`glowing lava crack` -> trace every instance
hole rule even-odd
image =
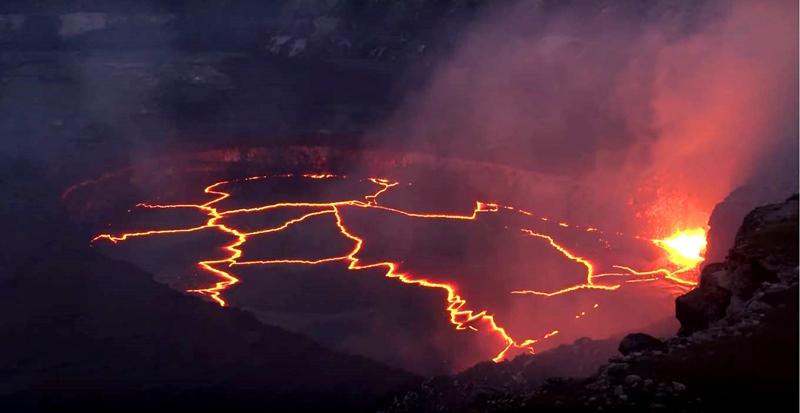
[[[399,183],[377,178],[368,179],[380,189],[360,200],[356,199],[332,202],[283,202],[248,208],[221,210],[215,206],[232,195],[220,188],[235,182],[279,178],[327,179],[344,178],[330,174],[315,174],[295,175],[283,175],[250,177],[239,181],[220,181],[206,187],[203,192],[215,197],[204,204],[160,204],[140,203],[137,207],[155,209],[186,208],[197,209],[209,217],[204,225],[186,228],[164,229],[130,232],[117,235],[103,234],[96,236],[92,241],[106,240],[115,243],[137,237],[194,232],[209,229],[215,229],[232,237],[232,241],[223,247],[228,257],[214,260],[204,260],[197,263],[200,268],[220,278],[213,286],[188,291],[209,297],[221,306],[227,305],[221,294],[240,280],[230,271],[234,266],[287,264],[294,265],[313,265],[332,262],[345,262],[349,270],[385,268],[385,277],[398,280],[402,283],[442,290],[446,293],[446,309],[451,324],[458,330],[468,329],[478,331],[477,323],[481,322],[506,343],[504,348],[492,359],[497,362],[503,359],[511,348],[523,349],[532,352],[536,338],[513,338],[488,310],[469,309],[465,298],[460,295],[454,285],[422,278],[409,273],[400,272],[398,263],[388,261],[364,264],[358,255],[366,241],[347,228],[340,210],[345,207],[370,208],[419,219],[458,220],[476,220],[481,213],[493,213],[502,208],[530,216],[534,214],[523,210],[491,203],[478,202],[470,215],[445,214],[441,213],[431,214],[410,212],[378,204],[378,198]],[[564,256],[586,268],[586,282],[554,291],[517,290],[510,293],[549,297],[584,289],[612,291],[618,289],[622,284],[600,284],[595,279],[612,275],[637,277],[624,282],[644,282],[664,279],[683,285],[693,285],[693,282],[679,278],[677,274],[694,269],[702,260],[701,253],[705,246],[705,234],[703,230],[680,232],[675,236],[664,240],[649,240],[666,251],[671,262],[678,266],[678,270],[659,269],[648,271],[637,271],[627,266],[617,265],[618,273],[595,274],[593,265],[587,259],[577,256],[555,241],[553,237],[522,228],[524,234],[541,239]],[[320,258],[315,260],[298,259],[244,260],[241,247],[252,236],[279,232],[312,218],[328,215],[333,218],[340,234],[355,244],[346,255]],[[288,220],[277,226],[246,232],[222,223],[223,219],[230,216],[271,210],[279,208],[302,208],[315,210],[299,217]],[[540,339],[546,339],[558,334],[559,330],[552,330]],[[560,227],[581,229],[559,221]],[[585,232],[599,232],[596,228],[590,227]],[[580,312],[575,319],[585,316],[587,312]],[[545,217],[539,217],[543,221],[550,221]]]

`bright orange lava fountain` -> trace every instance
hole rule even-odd
[[[676,231],[671,237],[652,241],[657,245],[667,251],[670,262],[680,267],[694,267],[704,260],[702,255],[706,249],[707,243],[705,230],[701,228],[680,231]]]
[[[379,186],[376,191],[359,199],[330,202],[285,202],[238,209],[220,210],[215,205],[232,195],[220,188],[235,182],[279,178],[331,179],[344,177],[329,174],[311,174],[297,175],[285,174],[281,175],[251,177],[236,181],[220,181],[206,187],[203,192],[215,197],[204,204],[159,204],[141,203],[137,207],[155,209],[186,208],[199,210],[209,218],[204,225],[186,228],[160,229],[118,234],[99,234],[92,241],[106,240],[116,243],[136,237],[193,232],[208,229],[215,229],[230,236],[233,240],[222,248],[228,253],[226,258],[197,262],[200,268],[216,276],[219,280],[212,286],[187,291],[206,296],[221,306],[227,305],[221,293],[240,281],[231,271],[232,267],[243,265],[271,265],[275,264],[310,265],[333,262],[345,262],[349,271],[383,267],[387,278],[395,279],[403,283],[428,288],[443,290],[446,296],[446,310],[451,324],[458,330],[470,329],[477,331],[484,325],[506,343],[493,359],[496,363],[503,360],[510,348],[522,349],[532,352],[537,339],[512,337],[487,309],[470,309],[464,297],[460,295],[454,285],[424,278],[398,271],[399,263],[390,261],[365,263],[358,256],[366,240],[354,234],[347,226],[340,212],[344,207],[371,208],[419,219],[476,221],[480,214],[495,213],[501,208],[532,217],[532,212],[492,203],[478,202],[470,215],[439,213],[415,213],[377,204],[378,198],[399,183],[379,178],[369,178],[369,182]],[[638,271],[626,266],[614,266],[620,273],[595,274],[595,269],[590,261],[571,252],[550,236],[522,228],[525,235],[541,239],[568,259],[586,267],[585,282],[555,291],[519,290],[511,294],[527,294],[549,297],[584,289],[612,291],[618,289],[622,284],[600,284],[596,279],[605,276],[639,276],[624,282],[645,282],[664,279],[683,285],[695,285],[693,281],[682,279],[675,275],[691,270],[702,260],[701,253],[705,246],[705,233],[701,230],[684,231],[664,240],[650,240],[668,253],[669,260],[679,268],[673,271],[664,268],[648,271]],[[242,245],[246,243],[249,236],[279,232],[313,217],[330,215],[342,236],[353,242],[353,248],[345,255],[313,259],[243,260]],[[316,210],[273,227],[246,232],[219,222],[225,217],[287,207],[292,208],[311,208]],[[560,227],[603,233],[594,227],[584,228],[559,222]],[[546,339],[558,334],[559,330],[553,330],[539,339]],[[585,317],[586,312],[580,312],[575,318]],[[546,217],[539,217],[543,221],[551,221]]]

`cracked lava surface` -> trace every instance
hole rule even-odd
[[[225,256],[200,260],[196,264],[200,269],[216,278],[213,284],[186,291],[204,296],[222,306],[227,306],[226,290],[241,282],[236,270],[245,266],[311,266],[337,262],[352,271],[379,269],[387,278],[425,289],[439,290],[443,297],[443,314],[455,330],[485,331],[497,337],[503,344],[492,359],[496,362],[505,359],[511,350],[534,352],[535,343],[559,335],[559,328],[549,328],[546,334],[536,337],[525,337],[512,333],[491,309],[476,307],[455,283],[401,269],[403,260],[373,260],[362,255],[370,239],[350,226],[344,212],[353,209],[375,211],[414,220],[465,222],[477,221],[488,214],[513,214],[525,219],[551,223],[561,229],[601,236],[605,232],[599,228],[578,226],[541,216],[525,210],[492,202],[477,201],[471,213],[465,214],[442,212],[416,212],[384,205],[380,197],[402,184],[385,178],[369,178],[363,181],[374,187],[374,191],[353,198],[327,202],[278,202],[233,208],[223,208],[223,204],[236,196],[231,187],[257,181],[276,180],[347,180],[351,178],[325,173],[259,176],[212,183],[203,190],[209,200],[203,203],[138,203],[137,208],[154,210],[177,209],[193,209],[208,218],[202,225],[99,234],[92,239],[92,243],[105,242],[118,243],[133,239],[205,231],[216,231],[231,239],[222,248]],[[594,263],[563,246],[555,235],[524,227],[504,228],[545,243],[563,258],[583,267],[586,271],[581,282],[551,290],[517,289],[504,292],[510,295],[529,295],[547,298],[575,293],[582,290],[615,291],[627,283],[669,282],[679,288],[691,288],[695,283],[690,275],[702,260],[702,253],[705,247],[705,231],[697,228],[682,230],[665,239],[651,239],[635,236],[630,237],[657,246],[670,264],[669,268],[635,269],[631,266],[619,264],[610,265],[607,272],[598,272]],[[261,259],[249,257],[244,247],[254,238],[272,235],[320,220],[328,220],[334,224],[339,237],[351,245],[346,253],[314,257],[288,257]],[[235,224],[233,219],[276,210],[300,212],[280,223],[252,228]],[[600,306],[595,303],[591,309],[578,312],[574,317],[579,320]]]

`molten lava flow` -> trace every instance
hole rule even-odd
[[[455,287],[449,284],[435,282],[425,279],[415,277],[409,274],[397,272],[398,264],[393,262],[383,262],[361,265],[356,255],[361,250],[364,240],[352,234],[346,227],[337,209],[336,209],[337,224],[342,234],[355,242],[355,247],[346,258],[349,262],[348,269],[358,270],[379,267],[384,267],[388,270],[384,273],[387,278],[395,278],[404,283],[418,285],[422,287],[444,289],[447,294],[447,310],[450,316],[450,322],[459,330],[469,328],[477,331],[477,328],[469,324],[478,320],[487,322],[492,332],[497,334],[508,344],[492,360],[496,362],[503,360],[508,350],[512,348],[522,348],[532,351],[531,345],[538,341],[534,339],[526,339],[519,342],[510,336],[505,329],[497,324],[493,315],[488,314],[486,310],[478,311],[470,310],[465,308],[467,301],[457,294]],[[486,209],[488,204],[478,202],[473,214],[467,217],[455,215],[433,214],[429,215],[408,213],[392,209],[386,209],[410,216],[421,218],[468,219],[475,219],[477,213],[498,210],[493,205]]]
[[[549,297],[567,293],[577,290],[582,289],[614,290],[620,287],[620,285],[605,285],[595,284],[593,279],[595,278],[594,269],[593,265],[586,259],[575,255],[559,244],[550,236],[538,233],[528,229],[522,229],[523,232],[531,236],[546,240],[548,244],[569,259],[578,263],[586,267],[586,283],[574,285],[557,291],[549,292],[544,292],[532,290],[517,290],[510,292],[513,294],[524,294],[537,295]]]
[[[488,309],[470,309],[466,300],[453,284],[442,282],[400,271],[398,262],[386,261],[366,263],[358,255],[367,240],[346,225],[341,212],[345,208],[373,209],[416,219],[474,221],[483,213],[497,213],[501,208],[519,213],[527,217],[535,216],[532,212],[493,203],[478,202],[470,215],[412,212],[378,204],[378,197],[399,184],[383,178],[368,178],[369,182],[379,187],[375,192],[360,199],[351,199],[329,202],[280,202],[252,207],[221,210],[216,205],[233,195],[221,189],[231,183],[277,178],[318,179],[341,179],[345,177],[324,173],[298,175],[289,174],[251,177],[235,181],[220,181],[206,187],[203,192],[214,197],[204,204],[160,204],[139,203],[137,207],[151,209],[189,208],[198,210],[207,216],[205,225],[186,228],[158,229],[118,234],[99,234],[92,241],[106,240],[115,243],[138,237],[185,233],[207,230],[216,230],[231,237],[231,241],[222,247],[227,253],[225,258],[197,262],[199,268],[220,279],[210,287],[188,290],[205,296],[222,306],[228,305],[222,297],[224,291],[240,281],[232,272],[231,267],[250,265],[315,265],[334,262],[346,263],[348,270],[383,268],[385,277],[421,287],[441,290],[446,296],[445,307],[450,323],[458,330],[478,330],[484,325],[506,344],[492,360],[500,362],[512,348],[533,352],[532,346],[539,340],[532,338],[516,338],[502,326]],[[595,274],[595,267],[588,259],[578,256],[556,241],[552,236],[527,229],[521,229],[525,235],[544,240],[548,246],[586,269],[585,282],[554,291],[514,290],[510,294],[524,294],[551,297],[586,289],[610,292],[621,288],[621,283],[598,283],[595,279],[611,276],[637,276],[625,282],[645,282],[663,279],[683,285],[693,285],[692,281],[681,279],[675,275],[692,269],[703,259],[700,255],[705,246],[704,232],[693,230],[681,232],[670,238],[651,241],[667,252],[669,261],[679,267],[675,271],[663,268],[645,271],[638,271],[626,266],[612,266],[622,272]],[[354,244],[348,254],[314,259],[297,259],[243,260],[242,246],[253,236],[280,232],[292,226],[301,224],[312,218],[321,219],[327,217],[334,219],[340,235]],[[288,220],[279,225],[247,232],[222,222],[225,218],[240,214],[247,214],[271,210],[280,208],[302,208],[313,211]],[[585,228],[539,216],[542,222],[556,222],[559,227],[588,232],[604,233],[593,226]],[[559,334],[559,330],[554,329],[540,338],[547,339]],[[575,318],[586,317],[586,311],[581,311]]]
[[[692,268],[696,266],[705,259],[701,256],[705,251],[707,245],[706,232],[703,228],[696,228],[687,230],[677,231],[669,237],[664,239],[653,240],[653,243],[667,251],[669,261],[680,267],[687,267]]]

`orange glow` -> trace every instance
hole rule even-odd
[[[338,177],[337,175],[326,173],[319,173],[317,174],[303,174],[302,176],[306,178],[315,179],[326,179]]]
[[[682,230],[677,231],[668,238],[651,240],[658,246],[665,250],[668,254],[668,259],[674,264],[680,267],[695,267],[704,260],[703,254],[707,246],[706,233],[705,229],[701,228],[692,228],[694,229]]]
[[[560,331],[556,330],[551,331],[551,332],[544,335],[544,339],[546,339],[554,336],[560,333],[558,332]]]
[[[534,213],[512,207],[477,201],[472,212],[468,215],[412,212],[378,204],[378,197],[399,184],[383,178],[368,178],[370,182],[378,187],[374,192],[361,198],[326,202],[281,202],[246,208],[221,210],[215,205],[230,197],[232,193],[221,190],[224,186],[236,182],[279,178],[330,179],[344,177],[326,173],[297,175],[287,174],[268,176],[256,176],[234,181],[220,181],[205,187],[204,192],[214,197],[203,204],[160,204],[140,203],[136,207],[151,209],[194,208],[207,216],[205,225],[187,228],[157,229],[117,234],[98,234],[91,242],[106,241],[117,243],[131,238],[195,232],[205,230],[215,230],[225,234],[232,239],[221,248],[226,252],[225,258],[199,261],[196,266],[219,279],[213,285],[187,291],[205,296],[222,306],[228,305],[222,295],[224,291],[240,281],[231,270],[238,266],[271,265],[315,265],[334,262],[346,263],[348,270],[383,269],[385,277],[407,284],[441,291],[445,297],[444,308],[455,330],[477,331],[486,329],[506,344],[492,359],[496,362],[502,361],[513,348],[534,353],[533,345],[539,340],[533,338],[515,337],[502,326],[489,309],[470,308],[466,298],[459,293],[455,285],[434,280],[420,275],[399,271],[400,263],[391,261],[365,262],[358,256],[367,241],[347,226],[340,211],[345,208],[373,209],[417,219],[471,221],[486,213],[497,213],[501,207],[529,217]],[[244,260],[242,248],[249,237],[280,232],[294,225],[299,225],[311,219],[334,219],[340,235],[353,243],[353,247],[346,255],[307,259],[294,258],[263,260]],[[542,240],[566,258],[584,267],[586,272],[585,281],[554,291],[518,290],[509,293],[550,297],[587,289],[611,292],[620,288],[623,282],[612,284],[597,283],[596,278],[610,275],[639,277],[627,281],[644,282],[666,279],[682,285],[692,285],[691,281],[683,280],[675,275],[693,268],[675,261],[673,255],[678,254],[686,261],[700,255],[694,251],[695,232],[687,232],[673,238],[652,241],[667,251],[670,261],[679,266],[678,270],[659,269],[640,272],[626,266],[613,266],[623,272],[596,274],[594,266],[588,259],[577,255],[559,243],[551,236],[528,229],[521,229],[523,234]],[[311,208],[315,210],[272,227],[246,232],[222,223],[227,216],[287,208]],[[589,232],[603,232],[591,227],[584,229],[580,226],[554,221],[560,227]],[[554,329],[540,338],[547,339],[560,333]],[[538,217],[542,222],[551,222],[550,218]],[[576,320],[586,315],[584,311],[576,315]]]
[[[496,362],[502,361],[508,351],[512,348],[529,348],[536,340],[527,339],[519,343],[507,333],[505,329],[497,324],[493,315],[488,314],[486,310],[476,311],[465,308],[467,301],[457,294],[455,287],[449,284],[434,282],[426,279],[416,278],[409,274],[397,272],[398,263],[390,262],[383,262],[361,265],[356,255],[361,250],[364,240],[350,233],[345,226],[337,208],[335,207],[336,214],[336,222],[342,234],[355,242],[355,247],[346,258],[349,262],[348,269],[358,270],[379,267],[386,267],[385,277],[394,278],[404,283],[417,285],[429,288],[437,288],[446,291],[448,304],[446,309],[449,314],[451,323],[458,330],[462,330],[468,327],[477,332],[477,327],[468,324],[478,320],[487,322],[492,332],[500,336],[508,344],[492,360]],[[417,214],[408,214],[401,211],[393,210],[410,216],[426,218],[466,219],[462,216],[435,214],[431,215]],[[485,204],[479,202],[470,219],[474,219],[477,213],[484,211]]]
[[[534,237],[545,239],[549,244],[552,247],[569,259],[586,267],[586,282],[555,291],[551,292],[545,292],[533,290],[517,290],[510,292],[513,294],[523,294],[544,296],[548,297],[563,294],[582,289],[615,290],[621,285],[607,285],[595,284],[593,280],[595,277],[593,264],[586,259],[575,255],[559,244],[550,236],[538,233],[528,229],[522,229],[522,232]]]

